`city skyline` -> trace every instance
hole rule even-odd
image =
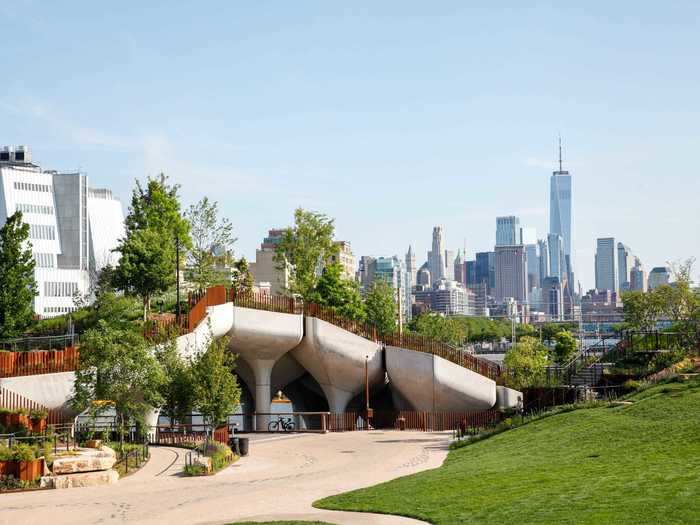
[[[584,290],[593,287],[596,238],[613,237],[629,246],[648,269],[700,254],[700,238],[684,234],[699,224],[692,197],[700,192],[700,179],[692,174],[692,154],[698,146],[693,124],[700,109],[696,95],[700,74],[686,65],[699,51],[695,36],[698,5],[678,5],[662,13],[640,4],[589,5],[585,17],[566,8],[478,10],[447,2],[438,9],[400,4],[346,8],[328,5],[313,13],[304,7],[279,6],[273,11],[220,4],[217,19],[176,6],[167,10],[117,9],[106,15],[86,2],[79,18],[55,5],[33,10],[28,2],[22,23],[0,22],[8,40],[6,64],[10,72],[0,104],[4,124],[3,144],[29,144],[40,164],[68,172],[81,167],[96,184],[113,189],[127,207],[134,179],[164,171],[180,184],[185,205],[207,195],[217,200],[236,228],[236,252],[252,260],[260,240],[270,228],[288,226],[297,205],[336,217],[337,238],[352,242],[354,254],[403,255],[409,243],[420,259],[430,248],[430,229],[442,225],[450,251],[467,246],[466,259],[494,248],[494,217],[516,215],[542,239],[549,232],[548,187],[551,173],[557,169],[557,135],[564,141],[564,168],[571,171],[575,189],[573,207],[573,269]],[[190,78],[181,72],[195,67],[203,74]],[[520,53],[521,41],[528,41],[531,53]],[[65,33],[82,34],[82,39],[61,39]],[[58,81],[36,82],[36,73]],[[419,26],[427,38],[412,38]]]

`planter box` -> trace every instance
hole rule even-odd
[[[7,427],[14,426],[23,426],[27,428],[31,428],[28,416],[23,414],[13,413],[5,414],[0,414],[0,423]]]
[[[86,442],[86,447],[89,448],[96,449],[100,449],[102,446],[102,440],[98,439],[91,439]]]
[[[7,461],[0,461],[0,474],[5,475],[10,475],[22,481],[33,481],[39,478],[43,475],[44,471],[45,461],[43,457],[35,460],[25,461],[17,461],[13,460]]]
[[[47,425],[46,418],[41,418],[39,419],[30,419],[31,425],[31,432],[38,434],[41,434],[45,432]]]
[[[19,461],[19,479],[23,481],[33,481],[41,477],[44,472],[44,457],[29,461]]]

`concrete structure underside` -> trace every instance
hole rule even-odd
[[[371,394],[390,391],[393,409],[432,412],[456,412],[479,411],[516,405],[519,393],[496,385],[493,380],[435,355],[391,346],[384,348],[378,343],[359,336],[318,318],[239,307],[229,303],[208,308],[207,315],[194,331],[178,338],[177,345],[181,355],[191,357],[205,348],[211,338],[228,337],[231,351],[239,355],[236,364],[236,372],[254,401],[258,429],[267,429],[272,395],[281,389],[291,400],[295,410],[343,412],[364,407],[365,369]],[[74,372],[0,379],[0,385],[50,408],[67,408],[72,392]],[[158,410],[147,419],[149,424],[156,425]]]

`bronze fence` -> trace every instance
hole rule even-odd
[[[151,444],[164,445],[185,446],[187,447],[200,445],[206,441],[207,437],[207,428],[203,425],[176,425],[172,426],[159,426],[155,427],[155,433],[151,434]],[[216,428],[213,433],[213,440],[220,443],[227,444],[229,440],[229,426],[223,425]]]
[[[306,316],[313,317],[323,320],[357,335],[372,341],[377,342],[377,335],[375,327],[364,322],[350,319],[340,314],[332,308],[312,303],[304,304],[304,313]]]
[[[375,411],[370,419],[371,428],[379,430],[384,429],[424,431],[451,431],[463,426],[467,428],[485,428],[497,424],[501,419],[501,412],[494,410],[467,412],[432,412],[410,411]],[[365,414],[362,410],[358,412],[330,413],[328,417],[328,430],[335,432],[346,431],[367,430]]]
[[[303,309],[300,302],[291,297],[253,292],[251,291],[240,292],[233,288],[231,288],[228,293],[231,302],[236,306],[274,312],[280,313],[299,314],[303,314]]]
[[[78,365],[79,353],[78,348],[70,347],[62,350],[45,350],[22,352],[0,352],[0,377],[13,377],[53,373],[75,371]]]
[[[386,345],[432,354],[469,369],[494,380],[497,380],[501,374],[501,368],[498,364],[483,358],[478,357],[465,351],[454,347],[448,344],[422,335],[406,333],[401,334],[397,333],[383,335],[381,338]]]
[[[48,412],[47,419],[47,423],[51,425],[56,425],[68,422],[72,422],[71,414],[67,411],[60,409],[49,409],[43,405],[0,386],[0,408],[14,411],[22,409],[28,411],[39,410]]]

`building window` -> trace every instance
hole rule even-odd
[[[36,267],[41,268],[51,268],[55,267],[54,260],[54,254],[46,253],[34,253],[34,258],[36,263]]]
[[[18,181],[14,181],[14,189],[18,190],[40,192],[51,193],[51,186],[49,185],[30,183]]]
[[[78,284],[74,282],[44,282],[44,296],[49,297],[72,297],[78,292]]]
[[[40,214],[53,215],[54,211],[53,206],[46,205],[26,204],[20,203],[16,205],[16,210],[25,213],[31,213]]]
[[[55,240],[56,236],[55,227],[50,225],[35,225],[31,224],[30,227],[30,238],[38,240]]]

